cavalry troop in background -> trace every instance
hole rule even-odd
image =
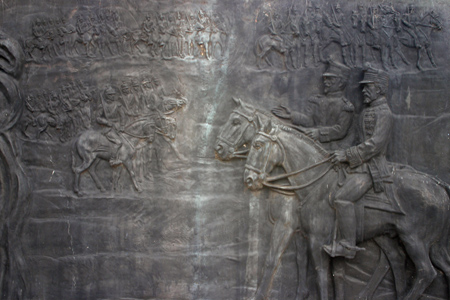
[[[66,142],[80,130],[85,130],[91,128],[91,108],[93,99],[98,92],[81,81],[71,81],[52,91],[47,89],[33,90],[28,91],[25,98],[26,110],[20,124],[23,134],[28,138],[35,140],[43,139],[58,140],[61,142]]]
[[[126,25],[118,12],[110,9],[101,9],[96,11],[79,13],[68,19],[64,18],[36,18],[31,25],[31,36],[25,40],[25,50],[28,61],[40,62],[58,58],[68,58],[81,57],[95,59],[128,55],[168,59],[176,57],[181,59],[192,58],[218,59],[223,57],[227,40],[227,24],[224,18],[216,13],[208,13],[202,9],[195,11],[177,11],[161,13],[151,13],[146,15],[139,28],[131,28]]]
[[[20,123],[23,134],[31,140],[46,140],[66,142],[82,132],[103,124],[98,121],[98,116],[103,113],[105,98],[98,89],[87,85],[82,81],[78,80],[66,83],[52,91],[48,89],[30,90],[26,93],[25,101],[27,109],[24,114]],[[154,110],[162,111],[164,115],[168,115],[185,105],[186,101],[181,92],[177,90],[166,92],[160,80],[155,75],[149,75],[133,76],[127,77],[110,88],[116,95],[114,104],[120,105],[121,124],[129,124]],[[170,123],[176,127],[175,120],[171,118]]]
[[[384,4],[368,7],[360,4],[351,12],[344,12],[339,3],[328,6],[322,6],[310,3],[303,13],[297,8],[292,7],[287,10],[287,16],[282,17],[283,13],[271,9],[262,11],[258,18],[258,23],[265,27],[260,27],[260,35],[256,42],[257,65],[260,68],[273,66],[277,56],[270,53],[280,54],[283,67],[289,70],[317,66],[322,62],[326,62],[325,54],[331,45],[337,45],[340,49],[342,60],[348,67],[362,66],[368,61],[379,62],[385,70],[398,68],[400,63],[406,65],[411,64],[404,52],[409,48],[417,52],[416,68],[423,70],[423,62],[421,58],[425,52],[431,67],[435,68],[437,64],[432,52],[432,42],[434,33],[443,30],[443,24],[438,14],[434,11],[419,11],[412,5],[400,9],[393,6]]]

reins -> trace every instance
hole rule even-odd
[[[284,185],[274,184],[270,182],[288,178],[305,172],[315,168],[329,162],[333,158],[329,157],[317,163],[299,170],[275,176],[268,177],[261,183],[265,186],[279,191],[291,192],[305,188],[313,184],[325,176],[334,166],[331,164],[320,174],[315,178],[304,184],[295,186]],[[286,153],[284,147],[277,137],[263,132],[259,132],[258,134],[267,138],[273,143],[277,143],[280,147],[283,154],[283,165],[286,158]],[[270,151],[266,161],[262,170],[250,165],[246,164],[245,167],[247,169],[255,172],[259,174],[266,174],[266,168],[270,157],[271,151]]]
[[[293,191],[302,189],[307,187],[313,184],[322,178],[333,168],[332,164],[330,164],[325,171],[321,173],[318,177],[302,185],[292,186],[282,185],[272,184],[265,182],[262,183],[263,185],[268,187],[271,188],[286,191]],[[315,167],[319,165],[317,165],[312,166]]]

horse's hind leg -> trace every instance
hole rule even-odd
[[[450,294],[450,257],[449,255],[446,240],[448,240],[444,238],[445,242],[441,242],[432,246],[431,249],[430,253],[430,257],[434,265],[438,268],[443,272],[444,272],[447,282],[448,287],[447,285],[449,296]]]
[[[409,256],[414,263],[415,267],[415,276],[412,288],[408,293],[403,299],[412,300],[418,300],[424,291],[431,283],[434,279],[436,277],[437,273],[432,264],[430,258],[429,254],[430,250],[425,244],[417,235],[413,233],[409,233],[408,235],[403,235],[400,237],[404,245]]]
[[[406,289],[406,284],[405,261],[406,258],[404,253],[401,249],[397,241],[384,235],[374,238],[374,240],[381,249],[388,261],[394,277],[395,286],[398,299],[405,295]]]
[[[91,166],[95,159],[95,157],[87,154],[85,152],[79,151],[78,152],[79,154],[82,160],[82,161],[81,165],[77,167],[73,167],[73,171],[75,175],[74,186],[74,192],[78,194],[79,194],[79,190],[80,178],[81,173],[88,169]],[[71,154],[75,156],[75,153]]]

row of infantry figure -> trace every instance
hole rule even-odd
[[[432,33],[443,29],[441,19],[435,11],[418,12],[414,6],[410,5],[402,12],[391,5],[382,5],[367,7],[361,4],[350,13],[344,12],[339,4],[323,7],[318,4],[309,4],[302,15],[295,7],[288,10],[287,17],[282,18],[280,13],[270,12],[263,14],[266,26],[265,36],[270,37],[263,43],[259,43],[258,56],[269,64],[272,64],[267,58],[268,53],[272,49],[288,56],[288,67],[297,68],[308,66],[308,57],[316,66],[320,62],[325,62],[324,55],[326,48],[333,44],[340,46],[343,61],[348,66],[364,65],[368,61],[380,61],[384,69],[397,68],[399,59],[405,64],[410,64],[404,53],[404,47],[414,49],[418,52],[416,66],[422,70],[420,58],[425,51],[432,67],[436,67],[436,62],[432,53]]]
[[[80,13],[69,21],[63,18],[37,18],[32,25],[32,37],[26,41],[25,50],[29,59],[40,60],[46,60],[58,57],[106,57],[119,56],[127,54],[136,54],[167,58],[176,57],[201,57],[205,58],[218,57],[223,55],[226,37],[226,24],[221,15],[214,13],[207,14],[204,10],[200,10],[196,13],[179,11],[173,12],[147,14],[139,28],[130,28],[125,25],[116,11],[106,9],[88,13]]]

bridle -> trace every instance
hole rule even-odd
[[[317,177],[302,185],[292,186],[275,184],[270,182],[278,181],[279,180],[288,178],[292,176],[297,175],[317,167],[327,162],[331,161],[331,156],[328,157],[321,161],[317,163],[299,170],[288,173],[275,176],[267,176],[268,173],[266,172],[267,166],[269,162],[272,147],[269,147],[269,152],[267,156],[266,160],[261,170],[253,166],[246,164],[245,168],[254,172],[263,180],[262,184],[267,187],[282,191],[286,191],[290,192],[302,189],[307,187],[311,185],[319,180],[327,174],[333,168],[333,164],[331,164],[320,174]],[[286,158],[286,153],[285,148],[277,136],[267,134],[263,132],[259,132],[258,134],[267,138],[272,142],[270,143],[276,143],[280,147],[283,157],[282,161],[282,165],[284,165]]]
[[[220,141],[224,143],[228,146],[234,149],[239,143],[242,139],[245,133],[250,126],[253,126],[256,130],[257,128],[257,124],[256,126],[255,118],[256,110],[254,111],[252,116],[249,116],[237,110],[233,110],[235,111],[231,112],[241,116],[247,120],[248,122],[237,138],[234,142],[232,142],[225,138],[221,135],[216,138]],[[235,151],[232,155],[231,157],[241,158],[245,158],[248,156],[244,155],[249,152],[249,148],[245,150],[239,151]]]
[[[267,178],[267,172],[266,172],[270,157],[272,153],[272,146],[270,146],[268,150],[268,155],[266,155],[267,158],[261,170],[255,167],[248,164],[245,165],[245,168],[254,172],[264,179],[265,178]],[[280,141],[279,140],[277,136],[268,134],[264,132],[259,132],[257,135],[263,136],[267,138],[271,143],[272,144],[276,144],[280,147],[283,157],[282,161],[284,164],[285,156],[286,156],[284,147]]]

